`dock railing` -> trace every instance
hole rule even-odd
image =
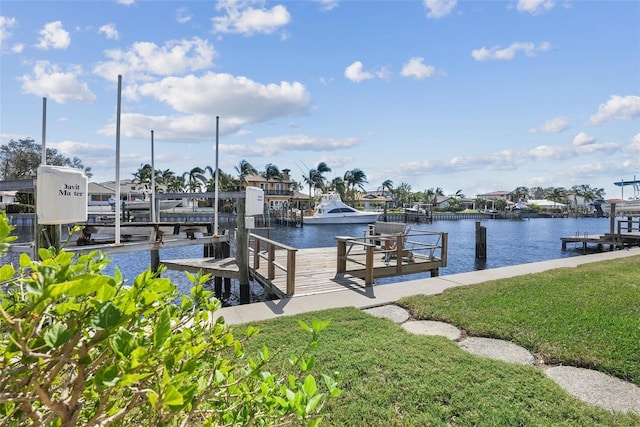
[[[277,268],[285,272],[286,276],[286,294],[289,296],[294,295],[295,291],[296,255],[297,249],[293,247],[280,243],[255,233],[249,233],[249,250],[253,255],[253,261],[252,266],[253,270],[257,272],[260,267],[261,259],[266,260],[267,264],[267,279],[272,281],[275,277],[275,269]],[[276,250],[287,250],[286,265],[283,265],[275,260]]]
[[[407,270],[410,262],[419,260],[425,262],[437,262],[441,268],[447,266],[447,254],[448,234],[443,232],[417,231],[411,231],[407,233],[397,233],[385,235],[369,235],[362,237],[336,236],[337,246],[337,270],[338,274],[348,273],[347,262],[364,267],[364,279],[367,286],[373,285],[374,277],[375,257],[382,253],[385,266],[391,266],[395,261],[395,275],[408,274]],[[361,259],[364,252],[364,261]]]

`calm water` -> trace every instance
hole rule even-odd
[[[445,275],[547,260],[582,255],[582,247],[569,244],[566,251],[562,251],[560,238],[564,236],[573,236],[577,233],[599,234],[609,232],[609,218],[536,218],[519,221],[486,219],[480,223],[487,228],[487,260],[479,263],[475,259],[475,220],[436,221],[432,224],[410,224],[413,231],[423,230],[441,232],[447,232],[449,237],[448,254],[448,266],[440,271],[440,275]],[[363,236],[368,229],[368,225],[308,225],[302,228],[275,226],[271,232],[272,239],[297,248],[328,247],[336,247],[335,236]],[[116,265],[121,271],[129,281],[150,266],[150,256],[148,252],[139,252],[130,254],[111,255],[112,264],[106,271],[111,275]],[[201,257],[203,251],[202,246],[194,246],[160,250],[161,260]],[[167,271],[164,276],[170,278],[184,292],[188,292],[190,284],[181,271]],[[427,277],[428,273],[417,275],[410,275],[381,280],[380,283],[390,285],[395,282]],[[232,294],[224,303],[231,305],[238,304],[237,283],[232,283]],[[255,284],[252,288],[252,301],[260,301],[264,298],[261,287]],[[32,230],[16,230],[22,241],[29,241]],[[0,262],[4,263],[9,262],[10,258],[3,258]]]

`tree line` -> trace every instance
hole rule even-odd
[[[196,167],[180,174],[169,169],[153,170],[151,164],[141,164],[140,168],[132,174],[134,182],[151,188],[151,182],[155,182],[156,192],[179,193],[185,192],[194,193],[215,191],[215,168],[210,166]],[[333,170],[324,162],[319,162],[315,168],[311,168],[304,172],[302,183],[290,179],[291,190],[308,190],[309,198],[313,199],[315,193],[337,192],[346,203],[355,206],[361,194],[365,192],[364,184],[368,184],[365,172],[358,168],[346,171],[343,175],[328,179],[325,175]],[[8,144],[0,145],[0,178],[4,180],[34,178],[41,161],[41,146],[32,139],[28,139],[12,140]],[[586,183],[569,188],[559,187],[516,187],[510,194],[511,201],[515,202],[533,199],[544,199],[572,206],[578,211],[579,199],[583,201],[583,205],[605,197],[604,188],[594,188]],[[441,187],[434,187],[420,191],[413,191],[410,184],[402,182],[396,188],[392,180],[386,179],[377,189],[379,193],[389,196],[397,206],[416,203],[422,203],[434,206],[444,199],[452,209],[458,208],[466,197],[462,190],[446,195]],[[267,163],[263,169],[259,170],[246,160],[242,160],[234,167],[235,175],[218,169],[219,191],[236,191],[246,187],[248,176],[262,176],[267,182],[284,180],[284,176],[280,168],[272,163]],[[92,176],[91,167],[86,167],[78,157],[68,158],[52,148],[46,148],[47,165],[74,167],[83,170],[88,177]],[[493,201],[477,196],[472,202],[479,209],[493,207],[502,211],[506,206],[506,201],[502,200]]]

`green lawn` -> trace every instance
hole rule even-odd
[[[559,269],[543,273],[490,282],[478,285],[451,289],[440,296],[415,296],[399,301],[415,318],[441,320],[454,324],[471,335],[498,338],[512,341],[542,356],[547,364],[561,363],[567,365],[596,369],[640,385],[640,256],[583,265],[576,268]]]
[[[280,351],[274,370],[286,369],[285,357],[299,351],[306,341],[297,320],[330,320],[331,324],[322,334],[314,373],[339,371],[343,394],[326,406],[325,425],[368,426],[482,425],[503,426],[523,425],[544,426],[640,426],[640,416],[615,414],[582,403],[565,392],[535,367],[516,365],[472,356],[444,337],[414,336],[386,319],[375,318],[356,309],[345,308],[322,311],[256,323],[262,332],[249,346],[256,350],[264,344]],[[510,339],[557,362],[594,367],[638,383],[640,376],[640,257],[617,260],[451,290],[440,296],[407,298],[400,302],[418,318],[447,320],[471,334]],[[238,335],[243,327],[233,327]]]

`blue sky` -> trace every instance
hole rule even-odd
[[[1,1],[0,6],[0,141],[30,137],[41,143],[42,98],[47,97],[47,144],[70,157],[76,156],[93,169],[93,181],[115,180],[117,75],[122,75],[120,178],[129,178],[143,163],[151,163],[150,133],[154,131],[155,168],[181,174],[197,166],[215,166],[215,117],[220,116],[219,163],[221,170],[235,174],[234,168],[243,158],[260,170],[269,162],[290,172],[300,182],[304,171],[324,161],[332,168],[329,179],[359,167],[368,178],[367,189],[375,189],[386,180],[409,184],[413,192],[441,186],[448,195],[460,190],[468,196],[522,186],[563,187],[585,184],[605,189],[608,199],[622,194],[612,182],[640,176],[640,1],[331,1],[262,2],[258,1]]]

